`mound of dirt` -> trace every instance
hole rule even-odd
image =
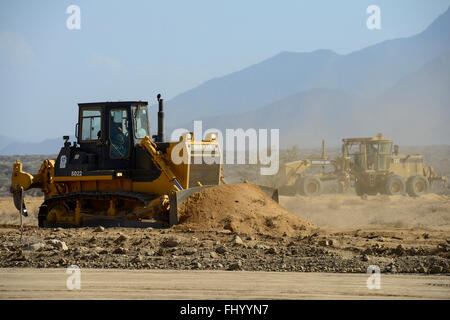
[[[225,229],[230,231],[251,234],[259,233],[280,236],[284,234],[289,235],[293,235],[298,234],[300,230],[305,230],[310,229],[312,225],[288,211],[273,200],[257,186],[249,183],[222,185],[208,188],[191,195],[178,209],[179,224],[174,228],[184,230],[212,230],[221,231]]]

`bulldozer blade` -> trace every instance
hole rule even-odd
[[[169,215],[169,226],[172,226],[178,224],[178,209],[181,204],[191,195],[204,189],[215,186],[213,185],[207,185],[203,186],[195,187],[179,191],[172,193],[169,197],[170,204]]]
[[[183,202],[191,195],[204,189],[216,186],[217,185],[205,185],[203,186],[195,187],[179,191],[172,193],[169,197],[170,202],[169,219],[169,226],[172,226],[178,224],[178,209]],[[272,199],[278,203],[279,203],[278,193],[278,189],[265,186],[257,186],[264,192]]]

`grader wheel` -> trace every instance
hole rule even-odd
[[[386,194],[391,195],[402,195],[404,194],[406,190],[406,186],[405,182],[403,178],[397,175],[392,175],[387,178],[385,186],[385,190]]]
[[[429,183],[427,179],[423,176],[419,175],[415,175],[417,176],[413,176],[408,179],[406,187],[407,187],[407,193],[412,197],[418,197],[428,192],[429,187]]]

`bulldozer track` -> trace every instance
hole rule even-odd
[[[115,199],[130,200],[140,201],[145,207],[151,200],[158,196],[144,193],[140,193],[128,191],[112,191],[108,192],[102,191],[101,192],[95,191],[86,191],[84,192],[78,192],[60,195],[54,196],[45,200],[43,205],[47,204],[51,204],[51,202],[61,200],[67,200],[71,201],[82,200],[109,200],[113,197]]]
[[[85,191],[83,192],[77,192],[54,196],[45,200],[40,207],[38,218],[40,226],[49,227],[67,226],[63,223],[50,223],[47,219],[47,209],[58,204],[62,204],[64,205],[68,202],[72,202],[90,200],[108,201],[113,200],[120,200],[133,201],[142,206],[145,207],[158,196],[156,195],[127,191],[113,191],[107,192]],[[103,224],[111,226],[124,226],[125,223],[124,216],[115,217],[97,216],[97,220],[103,221]],[[92,222],[87,224],[82,224],[82,226],[88,226],[95,223]],[[87,217],[93,217],[89,214],[82,214]]]

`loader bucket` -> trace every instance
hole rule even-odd
[[[178,209],[181,204],[191,195],[202,190],[207,188],[217,186],[215,185],[206,185],[204,186],[194,187],[176,192],[171,194],[169,198],[170,199],[169,222],[169,226],[172,226],[178,224]],[[278,203],[279,203],[278,193],[278,189],[265,186],[257,185],[263,191],[271,198]]]

